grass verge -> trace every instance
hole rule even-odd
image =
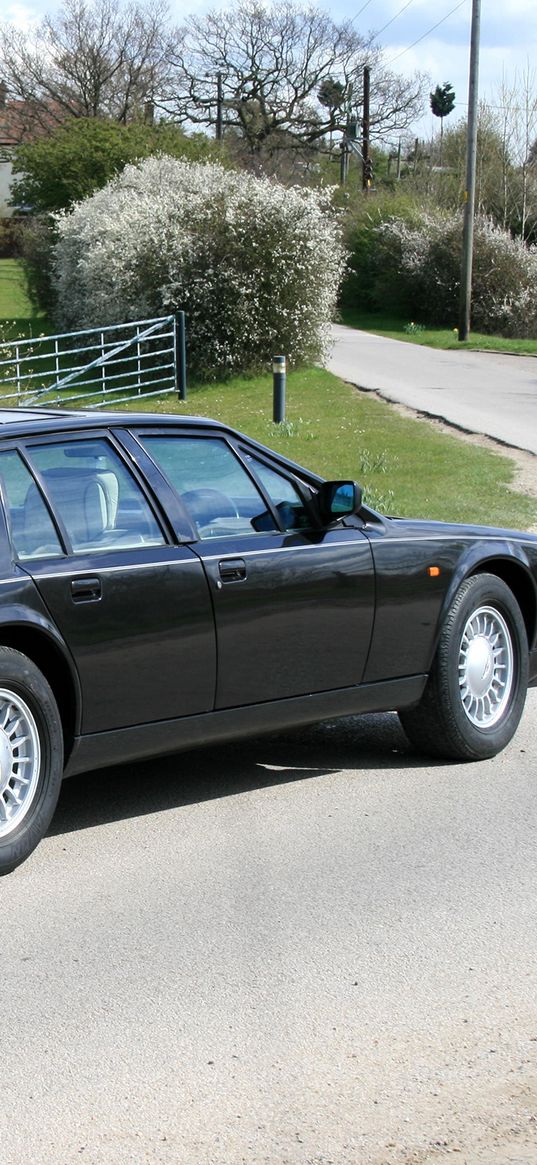
[[[455,436],[440,433],[425,421],[402,417],[393,407],[375,399],[369,394],[359,392],[325,370],[314,368],[289,373],[287,387],[287,419],[281,426],[272,423],[272,376],[237,378],[226,383],[190,388],[187,402],[178,402],[171,396],[130,403],[128,409],[209,416],[229,424],[326,477],[357,479],[364,488],[368,503],[386,513],[526,528],[535,522],[535,501],[510,489],[514,474],[512,459],[463,442]]]
[[[188,402],[182,403],[170,396],[139,400],[135,397],[121,409],[211,416],[235,427],[326,477],[356,478],[365,489],[366,500],[374,507],[388,513],[525,528],[535,523],[534,501],[509,488],[515,472],[511,459],[462,442],[458,437],[440,434],[426,422],[402,417],[393,407],[357,391],[323,369],[313,368],[291,373],[288,378],[287,419],[283,425],[272,424],[272,379],[270,375],[234,379],[226,383],[191,387]],[[37,314],[28,299],[20,262],[3,259],[0,263],[0,324],[9,322],[23,330],[47,331],[46,318]]]
[[[383,313],[371,313],[352,308],[342,308],[339,321],[348,326],[411,343],[442,349],[475,350],[487,350],[522,355],[537,355],[537,340],[525,339],[509,339],[472,332],[468,340],[461,343],[458,339],[457,329],[444,329],[422,326],[418,320],[405,319]],[[413,324],[418,330],[404,331]]]

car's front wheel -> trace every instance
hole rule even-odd
[[[32,661],[19,652],[7,647],[0,647],[0,875],[9,873],[24,861],[37,845],[48,828],[57,803],[63,773],[63,736],[58,708],[47,680]]]
[[[432,755],[461,760],[483,759],[499,753],[513,737],[524,707],[528,678],[528,642],[523,616],[511,590],[501,579],[489,574],[480,574],[467,579],[458,590],[441,632],[434,662],[420,705],[399,713],[404,730],[413,744]]]

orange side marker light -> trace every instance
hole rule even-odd
[[[427,568],[427,572],[430,577],[433,578],[439,577],[441,572],[440,567],[435,565],[432,565]]]

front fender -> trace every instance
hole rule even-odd
[[[456,594],[465,579],[477,573],[492,573],[503,579],[511,588],[522,610],[528,633],[528,645],[530,650],[535,646],[537,603],[537,590],[535,582],[535,563],[532,569],[527,550],[523,544],[500,538],[487,538],[471,544],[457,562],[444,597],[440,613],[435,648],[441,626],[450,609]]]
[[[375,531],[369,535],[374,555],[377,602],[373,636],[364,681],[373,682],[405,675],[429,673],[437,647],[441,628],[461,584],[472,574],[490,571],[503,579],[511,588],[522,610],[527,628],[530,651],[535,640],[537,617],[537,593],[534,577],[537,573],[537,549],[524,542],[524,536],[509,532],[492,532],[445,526],[441,524],[411,523],[402,520],[382,530],[380,534]]]

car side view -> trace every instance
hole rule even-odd
[[[516,531],[385,517],[366,507],[356,482],[326,481],[224,425],[199,417],[0,409],[0,873],[9,873],[27,858],[49,828],[64,776],[197,746],[361,712],[396,710],[412,744],[431,755],[466,761],[493,756],[510,742],[521,716],[528,686],[537,684],[537,537]]]

